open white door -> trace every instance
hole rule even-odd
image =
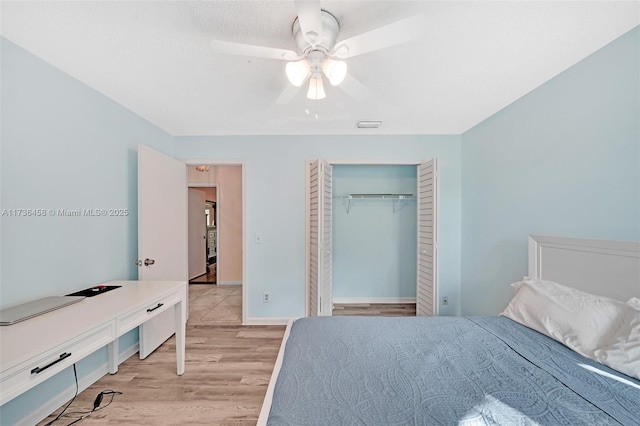
[[[207,232],[205,211],[206,207],[205,192],[197,189],[189,188],[188,191],[188,267],[189,271],[188,278],[192,279],[207,273],[207,265],[206,246],[207,242],[206,237]]]
[[[143,145],[138,145],[138,258],[142,263],[139,268],[138,280],[167,280],[188,281],[187,259],[187,173],[186,164]],[[169,310],[140,326],[140,358],[144,359],[175,332],[174,315],[172,310]],[[187,314],[189,308],[185,306]]]
[[[307,316],[319,316],[332,315],[331,280],[331,207],[332,191],[331,166],[323,160],[317,160],[309,163],[309,192],[308,209],[309,231],[308,287],[307,294],[308,303]]]
[[[437,205],[438,195],[438,181],[437,162],[435,158],[419,165],[418,166],[417,227],[418,231],[417,246],[418,251],[417,260],[417,278],[416,316],[431,316],[438,315],[437,269],[438,261]]]

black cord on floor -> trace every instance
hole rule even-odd
[[[94,402],[94,408],[91,410],[70,412],[64,415],[64,417],[68,417],[76,415],[84,416],[69,424],[71,425],[87,417],[87,416],[108,406],[113,402],[114,397],[118,394],[122,394],[122,392],[110,390],[106,390],[99,393],[96,398]],[[111,397],[108,403],[104,406],[100,406],[104,395],[110,395]]]
[[[74,362],[73,366],[76,388],[74,397],[71,400],[63,410],[59,413],[57,417],[45,425],[45,426],[49,426],[58,420],[73,402],[77,396],[78,394],[79,387],[78,386],[78,381],[77,374],[76,365]]]
[[[77,374],[76,365],[74,362],[73,366],[76,388],[75,394],[74,396],[60,413],[51,421],[44,426],[49,426],[51,425],[62,417],[68,417],[72,415],[81,415],[81,417],[66,425],[69,426],[79,422],[94,412],[105,408],[111,404],[116,394],[122,394],[122,392],[110,390],[106,390],[99,393],[95,399],[93,409],[88,411],[77,411],[64,414],[69,407],[74,401],[78,394],[79,388]],[[105,405],[100,408],[104,395],[111,395],[110,401]]]
[[[67,426],[70,426],[81,421],[93,413],[107,407],[112,403],[114,398],[116,394],[122,394],[122,392],[114,391],[110,390],[106,390],[99,393],[94,402],[94,406],[92,410],[83,412],[71,412],[64,416],[78,415],[79,413],[82,417],[79,418],[68,424]],[[111,395],[110,401],[104,406],[100,407],[102,400],[104,395]]]

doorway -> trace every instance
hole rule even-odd
[[[415,315],[417,259],[416,249],[417,239],[417,208],[416,204],[417,170],[415,165],[402,165],[334,164],[332,168],[332,255],[331,259],[333,315],[367,314],[372,315]]]
[[[412,268],[413,284],[404,279],[405,283],[415,286],[415,314],[425,316],[438,315],[437,293],[438,287],[438,227],[437,222],[438,200],[438,183],[437,160],[433,159],[423,162],[391,162],[331,162],[321,159],[307,162],[307,316],[332,316],[335,301],[333,284],[334,256],[334,213],[333,206],[337,203],[346,208],[347,215],[357,202],[378,204],[383,200],[394,213],[402,210],[409,200],[413,200],[415,207],[415,227],[406,238],[395,238],[396,244],[410,244],[414,261],[400,269],[396,268],[396,276],[406,275],[407,268]],[[413,183],[411,190],[394,192],[383,190],[382,186],[363,192],[358,189],[340,194],[334,194],[334,166],[346,165],[378,165],[411,166]],[[355,262],[348,262],[342,267],[352,275],[348,278],[361,287],[370,287],[372,280],[364,278],[367,271]],[[402,303],[408,300],[400,293],[391,297],[378,293],[377,303]],[[372,232],[367,235],[365,231],[364,236],[369,239],[381,233]],[[365,247],[377,245],[376,241],[369,241]],[[349,248],[348,252],[359,254],[357,249]],[[364,223],[364,219],[352,225],[359,226]],[[351,298],[354,303],[362,300]]]
[[[173,280],[188,281],[188,220],[187,216],[188,166],[203,164],[226,166],[238,166],[240,171],[241,206],[246,206],[246,163],[242,160],[193,160],[177,159],[143,145],[138,145],[138,260],[149,260],[148,264],[138,262],[138,279],[152,281]],[[241,208],[239,228],[242,234],[241,248],[242,254],[240,261],[241,279],[236,286],[219,287],[226,296],[226,302],[234,306],[234,312],[241,311],[241,316],[233,320],[233,324],[247,324],[247,287],[248,283],[246,269],[246,208]],[[168,311],[147,322],[146,327],[140,330],[141,355],[142,359],[174,333],[174,323],[173,314]],[[189,301],[185,307],[188,317],[194,312],[212,311],[211,305],[195,310],[189,309]],[[216,182],[199,181],[207,186]],[[211,285],[199,287],[219,288]],[[220,255],[216,261],[220,264]],[[202,299],[210,299],[215,297],[207,297]]]
[[[197,236],[193,247],[197,246],[196,259],[192,262],[198,264],[200,269],[198,274],[190,273],[190,287],[201,296],[193,303],[198,303],[199,321],[228,324],[235,323],[240,324],[246,317],[246,309],[244,285],[245,270],[244,253],[245,194],[244,187],[244,164],[232,164],[219,162],[204,164],[187,161],[187,184],[190,192],[198,193],[198,201],[194,218],[200,228],[200,232]]]

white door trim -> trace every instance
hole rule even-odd
[[[247,183],[246,178],[247,174],[246,170],[247,164],[246,160],[230,159],[222,159],[211,158],[207,159],[180,159],[188,166],[202,165],[219,166],[241,166],[242,186],[242,274],[242,325],[247,325],[248,291],[250,283],[247,264],[247,249],[248,244],[247,221]],[[207,186],[212,184],[203,184]]]

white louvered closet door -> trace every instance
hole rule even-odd
[[[308,202],[309,210],[309,237],[308,241],[309,245],[308,251],[309,255],[308,266],[308,303],[307,312],[308,316],[318,316],[320,309],[319,303],[320,297],[318,293],[319,291],[321,275],[320,274],[320,257],[321,253],[320,246],[320,218],[321,200],[320,195],[321,191],[320,160],[315,160],[309,166],[309,198]]]
[[[331,316],[333,308],[332,297],[332,194],[332,166],[325,161],[321,159],[322,191],[321,213],[322,221],[322,237],[320,243],[322,251],[321,261],[322,267],[320,296],[321,294],[320,307],[320,315],[327,316]]]
[[[418,166],[417,227],[418,231],[417,242],[418,247],[417,264],[417,283],[416,316],[431,316],[438,315],[437,288],[438,245],[437,222],[438,179],[437,161],[435,158]]]
[[[308,269],[309,273],[308,282],[308,316],[314,316],[332,315],[331,280],[331,249],[332,181],[331,166],[323,160],[317,160],[310,163],[309,168],[309,252]]]

